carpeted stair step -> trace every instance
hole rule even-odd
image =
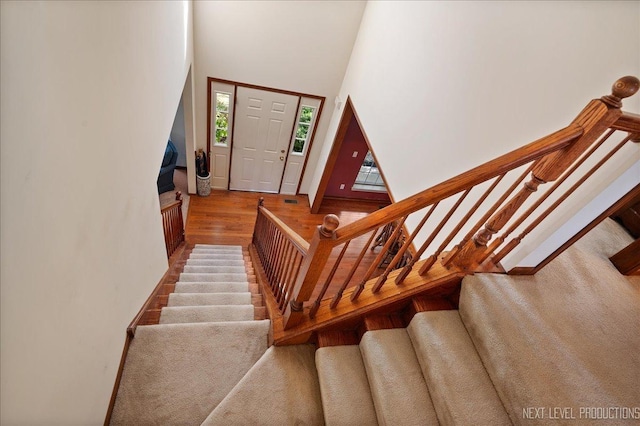
[[[244,255],[241,249],[229,249],[207,248],[194,248],[190,253],[203,254],[214,254],[240,256]]]
[[[199,259],[201,260],[206,259],[229,260],[243,260],[243,256],[236,254],[232,254],[226,253],[218,254],[207,252],[201,253],[203,252],[197,253],[199,252],[193,253],[193,252],[189,255],[189,259]]]
[[[242,251],[242,246],[236,245],[227,245],[205,244],[196,244],[195,243],[194,248],[199,249],[214,249],[229,250]]]
[[[377,425],[376,413],[366,372],[359,346],[355,345],[346,345],[344,346],[333,346],[320,348],[316,351],[315,362],[319,380],[325,423],[328,426],[336,425],[345,426]]]
[[[227,265],[219,266],[203,266],[185,265],[183,268],[183,273],[223,273],[242,274],[246,274],[246,270],[244,265],[240,266],[231,266]]]
[[[217,293],[246,292],[249,290],[249,286],[247,282],[178,282],[175,286],[174,293]]]
[[[182,272],[179,277],[179,282],[247,282],[248,277],[246,273],[188,273]]]
[[[298,345],[292,346],[270,347],[221,403],[215,408],[201,426],[291,425],[324,425],[322,406],[317,374],[314,362],[314,347],[310,345]]]
[[[360,343],[360,348],[370,386],[379,425],[438,425],[438,419],[410,339],[405,328],[369,331],[364,334]]]
[[[218,322],[233,321],[250,321],[254,320],[254,305],[223,305],[221,306],[184,306],[166,307],[162,308],[159,321],[160,324],[187,323]]]
[[[446,310],[417,313],[413,318],[407,330],[418,358],[435,409],[441,424],[457,424],[510,425],[511,423],[502,403],[462,322],[458,310]]]
[[[213,259],[189,259],[186,261],[186,265],[193,266],[244,266],[245,264],[244,260],[222,259],[211,258]]]
[[[251,304],[251,293],[247,292],[237,292],[233,293],[171,293],[168,298],[167,307],[179,306],[192,306],[215,305],[247,305]]]
[[[460,299],[460,315],[513,422],[519,424],[532,421],[523,418],[531,407],[560,407],[579,419],[580,409],[586,407],[637,407],[640,400],[640,332],[640,277],[626,277],[618,273],[607,258],[634,240],[612,221],[606,220],[533,276],[509,276],[497,274],[480,274],[464,277]],[[550,414],[548,408],[544,414],[547,421]]]
[[[267,339],[270,321],[259,321],[141,326],[137,327],[135,337],[130,344],[111,420],[111,425],[199,425],[226,396],[267,350]]]

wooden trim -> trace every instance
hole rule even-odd
[[[310,245],[307,241],[298,234],[276,216],[267,209],[265,207],[259,206],[259,210],[261,214],[262,214],[279,229],[282,233],[297,249],[304,257],[308,254]]]
[[[369,139],[366,133],[354,107],[351,99],[348,95],[343,111],[338,128],[336,132],[331,150],[326,162],[322,177],[319,184],[314,201],[311,207],[311,213],[318,213],[325,198],[325,193],[336,163],[349,126],[354,117],[361,132],[369,150],[372,154],[376,163],[381,166],[376,156]],[[393,195],[389,189],[389,185],[380,166],[379,170],[386,188],[391,203],[395,202]]]
[[[229,142],[229,147],[228,145],[229,153],[229,158],[227,174],[228,174],[227,181],[227,190],[231,190],[230,189],[231,168],[233,160],[233,146],[235,141],[236,127],[235,129],[236,121],[236,114],[237,92],[238,86],[234,86],[233,103],[234,103],[233,110],[233,122],[231,138]]]
[[[640,184],[638,184],[624,196],[594,219],[581,230],[536,266],[534,267],[515,267],[508,271],[508,275],[533,275],[539,271],[562,252],[572,245],[605,219],[617,211],[629,202],[635,197],[640,195]]]
[[[640,115],[632,113],[627,112],[623,112],[621,116],[616,119],[618,120],[609,127],[613,129],[624,131],[635,134],[640,133]]]
[[[358,345],[360,340],[358,335],[355,330],[326,330],[328,331],[317,332],[317,344],[318,348],[336,346],[354,345]]]
[[[326,97],[299,92],[270,87],[252,84],[246,83],[230,80],[222,79],[211,77],[207,77],[209,81],[213,81],[221,83],[244,87],[252,89],[262,90],[274,92],[296,96],[313,98],[322,100],[327,98]]]
[[[303,97],[315,99],[319,99],[320,103],[313,131],[309,140],[300,176],[296,190],[296,196],[299,192],[300,188],[302,182],[318,127],[321,118],[326,97],[264,86],[251,84],[230,80],[222,79],[211,77],[207,77],[207,81],[208,85],[207,90],[207,153],[210,163],[211,149],[211,82],[234,85],[234,94],[233,123],[232,132],[228,147],[229,149],[229,166],[227,184],[227,190],[230,190],[230,176],[232,164],[234,136],[235,138],[237,88],[242,87],[273,92],[290,95],[298,97],[298,111]],[[285,170],[292,142],[293,136],[296,129],[297,120],[293,125],[285,160]],[[280,194],[284,177],[284,169],[278,191]]]
[[[354,108],[352,104],[353,115],[362,134],[369,151],[371,152],[375,162],[378,166],[378,170],[382,178],[385,185],[386,191],[387,189],[387,194],[391,202],[391,203],[395,203],[395,199],[390,191],[388,183],[377,157],[373,149],[369,139],[355,108]]]
[[[563,129],[481,165],[412,196],[372,213],[362,220],[348,224],[336,230],[336,246],[348,239],[357,237],[372,230],[380,223],[387,223],[412,213],[456,194],[465,189],[476,185],[552,153],[562,149],[566,147],[582,134],[582,126],[573,124]]]
[[[435,291],[439,288],[447,288],[458,286],[465,274],[455,268],[449,270],[437,263],[423,278],[416,271],[409,274],[401,286],[391,285],[383,286],[378,293],[372,293],[371,289],[376,280],[371,280],[366,284],[365,289],[356,301],[351,301],[351,295],[357,287],[348,288],[334,309],[330,307],[331,299],[324,299],[321,303],[315,317],[311,319],[307,315],[309,309],[305,308],[305,321],[285,331],[282,319],[272,322],[274,331],[274,344],[281,345],[304,343],[311,334],[322,329],[334,329],[341,324],[351,323],[368,315],[400,309],[410,302],[410,298],[430,291]],[[395,270],[389,276],[389,280],[392,284],[400,270]],[[420,260],[416,266],[421,266]]]
[[[364,317],[362,326],[364,330],[362,331],[370,331],[390,329],[401,328],[406,328],[408,324],[406,324],[402,315],[398,313],[391,313],[389,314],[379,314],[369,315]]]
[[[301,186],[307,166],[313,144],[319,126],[318,125],[322,116],[325,100],[324,96],[320,101],[319,111],[310,140],[309,139],[309,144],[301,172],[300,178],[296,190],[296,195],[298,195],[300,191]]]
[[[123,371],[131,341],[133,340],[133,336],[127,332],[125,335],[125,341],[122,353],[113,388],[104,422],[104,426],[109,426],[110,424],[117,395],[121,381]]]
[[[206,149],[208,160],[210,163],[210,158],[209,158],[211,150],[211,112],[212,114],[211,108],[212,92],[211,90],[212,82],[210,78],[207,78],[207,135],[206,139],[207,143],[206,145]],[[207,168],[211,168],[209,164]]]
[[[178,200],[161,208],[161,214],[166,212],[167,211],[177,207],[178,206],[182,204],[182,200]]]
[[[284,164],[278,189],[278,193],[280,194],[282,190],[282,187],[287,166],[290,153],[292,149],[294,142],[294,136],[297,132],[298,120],[300,113],[300,109],[302,97],[298,96],[298,99],[296,109],[296,113],[293,125],[291,129],[289,140],[286,151],[284,157]],[[308,150],[307,152],[304,157],[308,157]],[[301,175],[299,180],[303,179]]]
[[[350,97],[347,97],[338,128],[335,135],[331,150],[327,159],[325,166],[311,209],[311,213],[316,214],[319,212],[324,196],[342,145],[344,141],[349,124],[354,115],[353,106]]]
[[[133,338],[137,327],[145,313],[152,306],[153,302],[160,292],[165,282],[166,277],[169,275],[171,269],[171,265],[182,256],[186,246],[185,242],[183,242],[174,253],[169,260],[169,267],[151,293],[145,302],[127,328],[127,334]]]
[[[622,275],[640,275],[640,256],[638,255],[640,252],[640,239],[637,239],[614,255],[609,258],[609,259]]]
[[[125,362],[131,342],[135,336],[135,332],[138,325],[147,311],[152,307],[154,301],[161,291],[165,283],[166,278],[169,274],[172,266],[177,260],[181,258],[186,246],[184,241],[168,260],[169,266],[167,270],[164,274],[132,321],[127,328],[125,336],[125,341],[118,370],[116,376],[112,393],[106,415],[104,425],[109,426],[121,380]]]

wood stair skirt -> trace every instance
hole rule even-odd
[[[640,419],[640,370],[636,362],[640,347],[640,278],[620,275],[607,258],[633,241],[618,225],[608,219],[533,277],[478,274],[464,278],[458,311],[444,305],[413,304],[434,310],[416,313],[407,328],[393,328],[402,322],[389,315],[385,320],[371,319],[360,341],[355,334],[335,332],[330,336],[319,336],[320,348],[310,344],[267,347],[268,321],[245,320],[221,322],[219,317],[200,312],[200,307],[243,306],[250,300],[227,287],[217,294],[191,292],[196,284],[203,291],[219,286],[238,285],[234,281],[219,283],[214,281],[178,283],[190,291],[170,295],[170,308],[196,307],[194,316],[177,316],[191,320],[203,318],[205,322],[140,326],[131,345],[111,424],[216,425],[376,425],[419,425],[598,424],[636,424]],[[200,261],[211,248],[195,246],[188,264],[194,267],[213,267]],[[196,269],[181,277],[215,278],[214,274],[237,274]]]

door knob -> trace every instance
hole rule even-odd
[[[280,160],[283,161],[284,161],[284,156],[280,156]]]

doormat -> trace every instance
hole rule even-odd
[[[293,199],[284,199],[284,202],[290,204],[297,204],[298,202],[297,200]]]

